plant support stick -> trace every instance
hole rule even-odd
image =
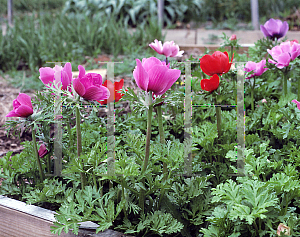
[[[80,119],[80,114],[78,106],[80,105],[77,105],[76,108],[76,124],[77,140],[77,154],[78,158],[80,157],[82,150],[81,136]],[[81,180],[81,185],[82,189],[84,189],[86,182],[86,178],[84,172],[80,172]],[[82,161],[82,165],[83,167],[83,163]],[[79,162],[81,162],[80,159]]]

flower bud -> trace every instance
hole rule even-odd
[[[262,99],[261,103],[262,102],[263,103],[267,103],[267,100],[266,99]]]
[[[280,236],[280,233],[283,232],[284,232],[285,235],[290,235],[290,227],[287,226],[282,223],[280,223],[277,230],[277,235]]]
[[[235,34],[233,34],[230,38],[229,40],[234,41],[232,40],[237,40],[237,38]]]

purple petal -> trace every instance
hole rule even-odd
[[[85,93],[86,91],[84,85],[80,82],[81,81],[77,78],[73,80],[73,85],[74,89],[77,93],[79,95],[82,97]]]
[[[285,36],[289,28],[289,26],[287,22],[285,20],[282,25],[280,30],[280,34],[283,36],[281,37]]]
[[[260,28],[265,37],[271,37],[271,36],[267,30],[263,25],[260,25]]]
[[[140,60],[138,59],[136,59],[137,65],[134,70],[133,72],[133,76],[138,86],[141,90],[147,91],[149,82],[149,76],[145,69],[144,69]]]

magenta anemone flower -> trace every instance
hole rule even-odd
[[[245,66],[244,71],[249,72],[253,72],[251,71],[255,72],[245,79],[249,79],[253,77],[262,75],[267,69],[268,71],[268,68],[265,68],[266,64],[266,60],[262,60],[258,63],[252,62],[253,61],[248,61]]]
[[[289,26],[287,22],[286,21],[282,22],[281,20],[277,19],[276,20],[272,18],[265,23],[265,24],[260,26],[261,31],[263,32],[264,36],[273,40],[276,38],[278,39],[285,36],[289,28]]]
[[[182,57],[184,51],[179,51],[179,46],[177,45],[172,41],[166,41],[162,46],[162,42],[155,39],[153,43],[152,43],[148,45],[153,49],[159,54],[164,55],[167,57]]]
[[[110,94],[109,90],[104,86],[102,86],[102,76],[99,74],[95,73],[91,73],[85,74],[85,69],[80,65],[78,66],[79,72],[79,77],[73,80],[73,85],[75,90],[80,96],[86,100],[104,100],[109,98]]]
[[[13,110],[9,112],[6,116],[7,117],[24,117],[26,118],[33,114],[33,107],[31,101],[31,97],[24,93],[19,93],[18,97],[13,101]]]
[[[41,144],[41,145],[38,151],[39,156],[42,158],[49,153],[48,152],[48,151],[45,145],[46,144]]]
[[[291,44],[288,40],[288,42],[284,42],[272,48],[271,50],[267,49],[268,53],[272,56],[273,60],[271,59],[268,60],[270,63],[275,64],[277,68],[281,69],[288,66],[290,62],[291,61],[292,61],[300,55],[300,44],[294,42],[294,43]]]
[[[49,89],[49,84],[51,85],[54,81],[58,81],[61,82],[62,86],[61,90],[70,90],[70,88],[72,80],[72,67],[70,62],[66,63],[64,67],[59,66],[57,65],[53,68],[47,67],[43,67],[39,69],[40,75],[40,79]]]
[[[156,95],[162,95],[174,84],[176,80],[180,77],[181,71],[176,69],[169,69],[169,65],[167,66],[165,62],[162,62],[158,59],[154,57],[148,58],[143,58],[142,62],[138,59],[136,59],[137,65],[133,72],[133,76],[139,88],[147,92],[152,91]]]
[[[300,102],[296,100],[292,100],[292,102],[297,104],[297,107],[300,111]]]

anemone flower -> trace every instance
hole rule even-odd
[[[226,73],[230,70],[232,63],[233,57],[231,58],[231,62],[229,62],[229,57],[227,52],[225,51],[224,53],[219,51],[217,51],[212,54],[213,55],[204,55],[200,60],[200,67],[204,73],[210,76],[212,76],[215,74],[221,75],[222,74]]]
[[[72,80],[72,67],[70,62],[66,63],[64,67],[59,66],[57,65],[53,68],[47,67],[43,67],[39,69],[40,75],[40,79],[49,89],[49,85],[51,85],[54,81],[57,82],[57,81],[61,83],[62,85],[61,89],[64,90],[70,90],[70,88]]]
[[[104,100],[108,98],[109,98],[110,94],[109,90],[104,86],[102,86],[102,76],[99,74],[95,73],[91,73],[85,74],[85,69],[80,65],[78,66],[79,72],[79,77],[73,80],[73,85],[74,89],[78,94],[79,95],[86,100]]]
[[[265,23],[265,24],[260,26],[261,31],[263,32],[264,36],[273,40],[276,38],[278,39],[284,37],[286,34],[289,28],[289,26],[287,22],[286,21],[282,22],[281,20],[277,19],[276,20],[272,18]]]
[[[153,49],[159,54],[164,55],[167,57],[180,57],[183,55],[184,51],[179,51],[179,46],[177,45],[172,41],[167,41],[162,44],[162,42],[155,39],[153,43],[149,44],[149,46]]]
[[[180,76],[181,71],[176,69],[169,69],[169,65],[166,65],[165,62],[162,62],[158,59],[154,57],[144,58],[141,63],[140,59],[136,59],[137,66],[135,68],[133,72],[133,76],[139,88],[147,92],[152,91],[156,95],[161,95],[165,93],[175,82]]]
[[[290,62],[291,61],[292,61],[300,55],[300,44],[293,42],[292,45],[289,41],[287,42],[282,42],[281,44],[274,47],[271,50],[267,49],[268,53],[272,56],[273,59],[269,59],[268,61],[273,64],[275,64],[277,68],[281,69],[288,66]]]
[[[253,61],[248,61],[245,66],[244,71],[248,72],[252,72],[253,70],[253,74],[252,74],[245,78],[248,79],[249,79],[253,77],[262,75],[264,72],[268,70],[268,68],[265,68],[266,64],[266,60],[262,60],[258,63],[252,62]]]
[[[19,93],[18,97],[13,101],[13,110],[9,112],[6,116],[7,117],[24,117],[26,118],[33,114],[33,109],[31,101],[31,97],[24,93]]]

